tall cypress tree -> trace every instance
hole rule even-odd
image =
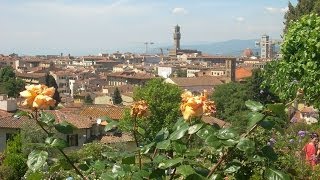
[[[53,76],[49,74],[47,74],[45,80],[45,85],[49,87],[53,87],[55,88],[55,92],[53,96],[53,98],[56,102],[55,106],[56,106],[61,102],[61,98],[59,93],[58,90],[58,86]]]
[[[306,15],[312,13],[318,13],[316,14],[320,15],[320,0],[298,0],[298,2],[296,6],[293,6],[290,1],[288,5],[288,10],[285,15],[284,17],[285,19],[284,26],[285,24],[284,33],[286,33],[287,32],[290,21],[294,21],[299,19],[304,15]]]
[[[121,104],[123,100],[122,99],[119,89],[116,87],[116,89],[114,91],[112,98],[114,104]]]

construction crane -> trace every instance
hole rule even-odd
[[[148,52],[148,46],[149,44],[152,45],[155,43],[153,42],[144,42],[145,46],[145,54],[149,53]]]

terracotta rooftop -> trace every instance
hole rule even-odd
[[[65,121],[69,122],[71,124],[80,129],[91,128],[93,124],[97,123],[96,122],[87,117],[76,114],[69,113],[58,111],[60,110],[49,110],[45,112],[50,113],[55,116],[55,119],[57,123],[59,123]],[[0,127],[5,128],[21,128],[23,124],[30,121],[30,122],[34,121],[35,124],[34,120],[24,116],[20,117],[15,117],[13,113],[10,113],[6,116],[0,117]],[[1,112],[1,114],[5,114],[3,113]]]
[[[19,77],[36,78],[41,78],[46,76],[46,73],[16,73],[16,76]]]
[[[23,124],[27,122],[30,119],[26,117],[13,117],[13,115],[11,112],[8,116],[4,116],[0,117],[0,127],[3,128],[10,128],[17,129],[21,128]]]
[[[115,120],[119,120],[123,117],[124,113],[124,108],[113,106],[103,106],[97,107],[92,106],[90,107],[86,107],[80,112],[80,116],[81,115],[88,117],[94,118],[94,119],[106,116],[110,118]]]
[[[236,80],[239,80],[253,76],[252,75],[252,68],[248,68],[240,67],[235,70],[235,74]]]
[[[59,123],[65,121],[66,121],[73,125],[79,129],[84,129],[93,127],[91,126],[96,123],[96,121],[91,119],[91,118],[78,114],[75,114],[66,112],[62,112],[58,110],[53,110],[51,111],[46,111],[48,112],[55,116],[56,122]]]
[[[144,73],[136,73],[132,71],[128,72],[116,72],[108,74],[107,77],[109,76],[112,77],[120,77],[132,79],[150,79],[156,76],[152,75],[154,74]]]
[[[118,143],[123,142],[127,142],[134,141],[133,137],[130,135],[126,133],[123,133],[122,136],[118,136],[106,135],[101,138],[100,142],[106,144]]]

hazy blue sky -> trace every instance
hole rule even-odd
[[[96,53],[101,51],[110,52],[116,49],[123,50],[129,47],[144,47],[143,42],[148,41],[154,41],[155,45],[172,44],[172,34],[174,25],[180,24],[182,35],[181,41],[182,45],[203,42],[214,42],[235,39],[256,39],[265,33],[270,35],[273,39],[279,39],[283,28],[283,16],[288,4],[288,0],[0,0],[0,53],[7,54],[13,52],[21,54],[56,54],[62,53],[81,54]],[[296,0],[291,1],[296,4]]]

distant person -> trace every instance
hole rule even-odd
[[[311,133],[310,137],[310,141],[305,145],[303,149],[305,154],[306,163],[312,166],[313,169],[316,164],[317,164],[317,152],[318,148],[317,148],[319,140],[319,137],[317,133]]]

